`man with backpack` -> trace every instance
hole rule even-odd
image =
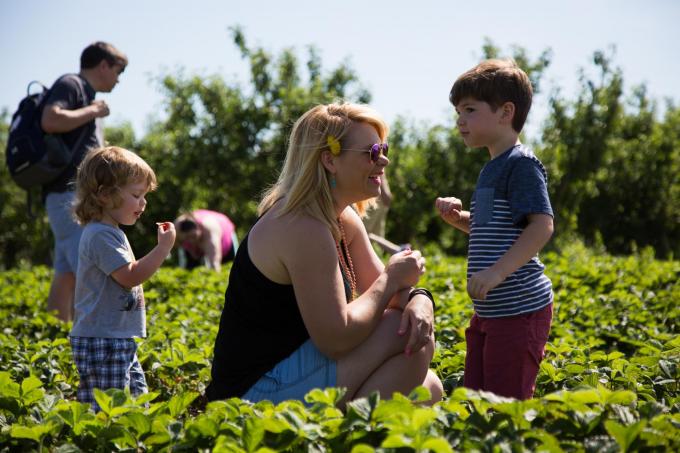
[[[60,318],[65,321],[72,320],[73,302],[78,256],[78,247],[82,228],[75,222],[71,208],[75,196],[74,181],[78,166],[88,151],[104,145],[103,132],[100,119],[109,115],[109,108],[104,100],[95,100],[96,92],[111,92],[128,63],[127,57],[113,46],[104,42],[96,42],[84,48],[80,60],[80,73],[61,76],[51,87],[44,104],[40,124],[45,133],[58,136],[71,151],[71,161],[64,171],[55,179],[42,187],[50,226],[55,238],[54,261],[54,274],[47,302],[47,310],[57,310]]]

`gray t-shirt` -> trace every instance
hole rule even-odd
[[[75,315],[71,336],[110,338],[146,337],[146,327],[145,304],[142,285],[130,289],[123,287],[110,276],[112,272],[135,260],[131,247],[123,231],[118,228],[98,222],[92,222],[85,225],[79,245],[79,260],[76,278],[75,299]]]

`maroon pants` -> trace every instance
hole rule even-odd
[[[489,391],[502,396],[520,399],[530,399],[533,395],[537,375],[549,334],[552,316],[552,304],[534,312],[513,316],[497,318],[482,318],[474,314],[466,331],[467,351],[464,376],[464,386],[471,389]]]

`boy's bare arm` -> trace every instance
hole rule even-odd
[[[454,223],[449,223],[453,226],[467,234],[471,233],[470,232],[470,211],[459,211],[458,216],[458,220]]]
[[[63,133],[71,131],[98,117],[106,117],[109,113],[109,109],[105,101],[101,100],[95,100],[89,105],[78,109],[72,110],[64,109],[57,105],[49,105],[45,107],[41,119],[41,126],[46,133]]]
[[[158,233],[158,244],[154,249],[141,259],[129,263],[117,269],[111,273],[111,277],[121,285],[128,288],[132,288],[141,284],[152,276],[156,272],[170,252],[174,243],[175,237],[175,230],[174,225],[170,222],[166,222],[159,226]]]
[[[472,298],[484,300],[488,292],[500,284],[510,275],[526,263],[541,250],[553,234],[553,218],[546,214],[531,214],[527,216],[528,224],[512,246],[493,266],[472,275],[468,283],[468,292]]]
[[[501,275],[503,280],[529,261],[533,257],[543,248],[553,234],[553,220],[552,216],[545,214],[531,214],[527,216],[528,224],[513,245],[499,260],[494,266]]]

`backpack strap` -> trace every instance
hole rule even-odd
[[[82,101],[82,107],[86,107],[90,103],[86,93],[85,87],[81,78],[76,74],[70,74],[66,76],[74,80],[79,88]],[[75,155],[75,151],[79,149],[91,127],[84,127],[81,133],[72,148],[72,156]],[[94,124],[94,119],[91,123]]]

